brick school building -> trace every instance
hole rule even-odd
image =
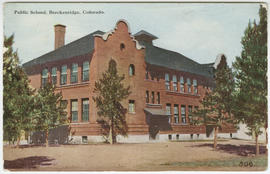
[[[191,111],[199,107],[199,101],[203,98],[206,91],[212,89],[215,85],[213,79],[215,62],[207,64],[201,64],[192,60],[179,53],[158,47],[153,44],[153,40],[159,39],[143,29],[135,34],[131,33],[128,23],[124,20],[119,20],[111,31],[105,32],[98,30],[70,43],[65,45],[65,38],[66,26],[58,24],[54,26],[55,32],[55,50],[34,59],[24,64],[23,66],[31,81],[31,86],[37,89],[50,81],[56,86],[56,91],[61,91],[65,102],[67,102],[67,116],[71,118],[71,125],[72,141],[78,143],[90,141],[104,141],[100,126],[97,122],[98,115],[96,106],[92,98],[93,94],[95,81],[101,78],[102,73],[107,70],[109,61],[113,59],[117,64],[118,73],[126,75],[123,82],[125,86],[130,86],[131,93],[128,98],[123,102],[123,106],[128,109],[126,116],[128,127],[128,137],[117,136],[117,140],[121,142],[137,142],[158,141],[192,139],[203,139],[211,137],[211,132],[206,134],[207,130],[206,126],[199,126],[191,125],[192,120]],[[236,131],[229,127],[226,127],[221,130],[221,134],[229,138]]]

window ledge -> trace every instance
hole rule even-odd
[[[74,83],[66,84],[57,86],[57,88],[65,87],[76,86],[84,85],[89,84],[89,81],[85,81],[87,82]]]
[[[78,125],[85,124],[89,124],[91,122],[71,122],[72,125]]]
[[[165,91],[168,93],[182,95],[188,95],[197,97],[201,97],[200,96],[199,94],[188,93],[175,91],[167,90]]]
[[[148,79],[144,79],[144,81],[151,82],[155,82],[156,83],[160,82],[160,81]]]
[[[136,114],[136,112],[128,112],[128,114]]]

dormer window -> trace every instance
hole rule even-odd
[[[135,67],[132,63],[129,67],[129,76],[131,76],[135,75]]]

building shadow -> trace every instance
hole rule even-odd
[[[31,156],[29,157],[16,159],[14,160],[4,160],[4,168],[7,169],[26,169],[37,168],[37,166],[48,166],[52,165],[52,162],[50,161],[54,160],[54,159],[46,157],[47,156]]]
[[[256,150],[255,147],[255,145],[240,145],[222,144],[218,144],[217,147],[217,151],[222,151],[227,153],[234,154],[241,156],[247,156],[254,155]],[[195,148],[202,147],[213,147],[213,143],[204,143],[206,144],[194,145],[190,147],[197,147]],[[267,151],[266,146],[261,146],[259,147],[260,151],[260,154],[267,154]]]

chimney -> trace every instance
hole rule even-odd
[[[54,24],[55,36],[55,50],[63,46],[64,46],[65,42],[65,36],[66,26],[59,24],[55,25]]]

